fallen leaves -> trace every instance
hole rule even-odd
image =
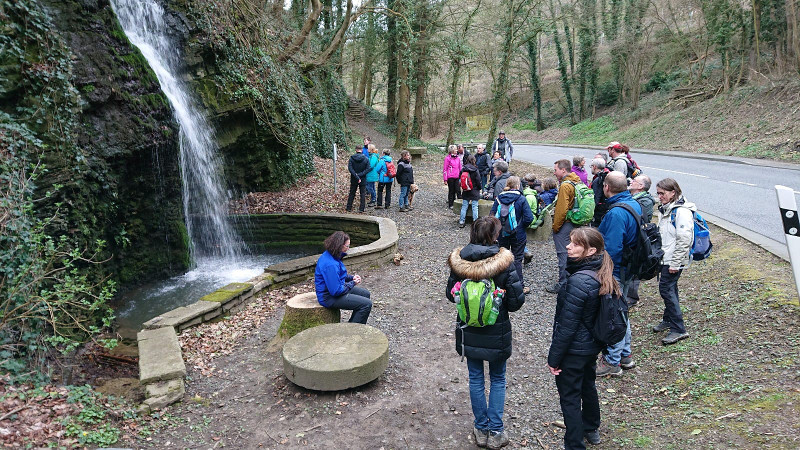
[[[231,354],[236,348],[238,342],[255,332],[269,318],[273,316],[278,308],[284,305],[287,300],[293,296],[314,289],[310,282],[261,293],[241,311],[221,321],[204,323],[196,327],[185,330],[178,336],[185,362],[205,376],[213,376],[219,373],[219,369],[215,366],[214,361],[219,356]]]

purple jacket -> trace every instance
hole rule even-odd
[[[449,154],[445,156],[443,168],[443,178],[445,182],[449,179],[454,178],[458,179],[460,176],[462,165],[461,161],[458,157],[458,155],[453,156]]]
[[[572,172],[576,174],[580,179],[582,183],[588,187],[589,185],[587,182],[587,172],[583,169],[577,166],[572,166]]]

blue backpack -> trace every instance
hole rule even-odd
[[[502,236],[511,236],[515,231],[518,224],[515,209],[514,202],[508,204],[500,203],[494,216],[500,220],[502,227]]]
[[[693,241],[691,251],[691,258],[696,261],[703,260],[709,257],[712,251],[713,245],[710,239],[710,230],[704,218],[698,213],[692,210],[694,227],[693,232]],[[673,209],[670,216],[673,227],[675,226],[676,209]]]

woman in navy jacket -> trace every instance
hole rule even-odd
[[[319,257],[315,270],[315,288],[318,301],[323,307],[351,310],[353,311],[349,322],[366,324],[372,307],[369,290],[355,286],[361,282],[361,277],[357,274],[349,276],[342,260],[350,246],[350,238],[348,234],[342,231],[336,231],[324,241],[325,252]]]
[[[613,292],[620,296],[620,288],[613,276],[613,263],[604,248],[603,235],[593,227],[579,227],[570,232],[570,242],[567,246],[568,259],[566,268],[568,277],[558,293],[551,346],[549,351],[547,367],[555,377],[566,430],[564,441],[565,449],[584,449],[583,437],[593,444],[599,444],[600,408],[595,384],[597,356],[603,346],[593,338],[591,331],[599,306],[599,296]]]
[[[491,214],[499,218],[502,205],[514,204],[516,227],[510,235],[501,235],[498,241],[501,246],[510,250],[514,256],[514,262],[519,278],[524,284],[522,267],[525,247],[527,242],[527,237],[526,230],[534,219],[532,211],[525,197],[520,191],[521,181],[519,177],[511,176],[507,181],[503,192],[497,196],[491,210]]]

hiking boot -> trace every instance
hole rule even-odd
[[[671,331],[668,335],[662,339],[662,345],[670,345],[676,343],[681,340],[688,338],[689,334],[686,332],[682,333]]]
[[[560,283],[557,282],[552,285],[549,285],[545,287],[545,290],[550,293],[558,293],[558,292],[560,288]]]
[[[526,294],[530,293],[530,288],[526,286],[526,287],[523,288],[523,293]]]
[[[585,432],[584,436],[587,442],[593,445],[597,445],[601,443],[600,435],[598,430],[593,430],[595,431]]]
[[[474,427],[473,429],[473,433],[477,446],[482,448],[486,447],[489,436],[490,433],[488,429],[484,430],[481,430]]]
[[[509,444],[509,440],[504,430],[499,432],[490,432],[487,443],[487,447],[490,449],[496,450],[501,448]]]
[[[460,228],[464,228],[466,226],[465,222],[459,222],[459,226]]]
[[[633,307],[638,304],[639,300],[637,299],[628,299],[627,304],[629,309]]]
[[[376,203],[374,202],[370,202],[366,205],[369,207],[375,207],[376,205]]]
[[[633,369],[636,365],[635,361],[633,360],[631,356],[623,356],[621,357],[620,366],[621,368],[626,370]]]
[[[407,212],[410,210],[406,207],[402,207],[397,211],[400,212]]]
[[[662,322],[652,327],[652,332],[657,333],[669,330],[669,324],[666,323],[662,321]]]
[[[524,262],[525,264],[529,264],[532,260],[534,255],[532,252],[526,251],[524,254]]]
[[[618,365],[612,365],[608,363],[604,357],[601,357],[601,362],[597,365],[596,374],[597,377],[612,376],[621,376],[623,373],[622,368]]]

